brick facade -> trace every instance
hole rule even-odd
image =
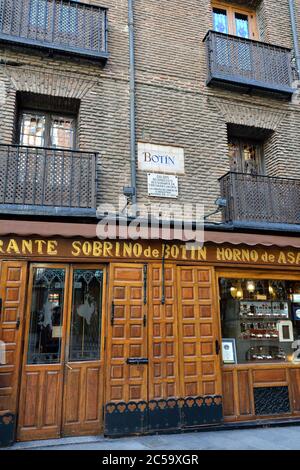
[[[206,86],[207,64],[205,45],[202,41],[208,30],[212,28],[212,14],[210,0],[137,0],[135,4],[137,110],[137,141],[183,147],[185,151],[185,175],[179,177],[179,203],[198,201],[205,204],[206,213],[214,209],[214,202],[220,193],[217,179],[229,170],[229,161],[227,153],[227,123],[244,125],[271,131],[264,145],[266,173],[272,175],[298,177],[300,170],[300,104],[296,96],[291,101]],[[57,55],[50,57],[43,52],[1,45],[0,54],[0,142],[10,143],[14,141],[17,92],[25,91],[56,96],[80,99],[80,109],[78,119],[78,145],[81,150],[91,150],[99,152],[99,182],[97,198],[98,203],[116,203],[123,192],[123,186],[130,184],[129,93],[129,68],[127,0],[93,0],[87,3],[108,7],[109,30],[108,34],[110,58],[105,66],[82,60]],[[288,0],[241,1],[240,4],[254,5],[257,9],[260,40],[287,47],[293,47]],[[137,171],[137,201],[147,204],[152,201],[147,194],[147,173]],[[297,0],[297,10],[299,19],[300,4]]]

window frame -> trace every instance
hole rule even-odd
[[[29,114],[36,115],[45,116],[45,131],[44,146],[39,148],[46,148],[68,150],[76,150],[77,136],[77,116],[72,113],[63,112],[63,113],[52,111],[40,109],[26,108],[21,108],[18,114],[17,139],[17,144],[22,146],[20,139],[21,139],[22,117],[25,114]],[[52,123],[54,119],[59,117],[68,118],[74,120],[74,126],[73,143],[72,147],[68,148],[55,147],[51,145],[51,131]]]
[[[225,10],[227,14],[228,24],[228,34],[231,35],[237,36],[236,32],[235,21],[235,13],[241,14],[247,16],[249,20],[249,39],[254,40],[259,40],[259,35],[257,23],[257,18],[256,11],[253,9],[245,7],[241,7],[240,5],[230,4],[225,2],[219,1],[212,1],[211,5],[212,13],[212,17],[214,9],[218,9]]]

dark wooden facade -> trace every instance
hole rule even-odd
[[[283,249],[256,247],[238,247],[209,245],[188,259],[178,244],[167,245],[168,259],[161,263],[162,243],[142,243],[122,242],[118,248],[115,242],[108,242],[106,251],[99,254],[100,244],[92,251],[93,240],[82,240],[83,251],[73,250],[80,243],[73,239],[42,240],[45,244],[22,245],[22,239],[2,239],[1,284],[2,308],[0,338],[8,344],[7,364],[0,366],[0,413],[12,412],[17,415],[17,439],[24,440],[72,435],[96,434],[117,435],[180,429],[189,429],[228,422],[269,419],[270,415],[258,414],[257,395],[272,387],[283,388],[288,395],[289,405],[288,411],[273,413],[275,418],[296,418],[299,414],[300,366],[291,363],[271,364],[222,365],[219,347],[222,341],[218,297],[218,277],[234,276],[269,277],[283,279],[299,279],[300,258],[294,250],[293,263],[282,268],[283,256],[291,252]],[[36,267],[63,267],[66,271],[65,296],[61,362],[53,365],[27,364],[26,358],[32,286],[32,270]],[[102,326],[100,359],[86,362],[68,360],[67,347],[69,339],[72,291],[72,272],[78,267],[104,269]],[[237,257],[243,254],[244,258],[227,261],[230,251]],[[135,256],[125,256],[133,248]],[[153,251],[149,259],[149,246]]]

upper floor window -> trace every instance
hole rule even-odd
[[[19,144],[38,147],[45,147],[58,148],[73,149],[75,146],[75,118],[58,114],[54,114],[46,112],[26,111],[22,111],[20,117],[20,127]]]
[[[229,137],[228,145],[229,147],[230,170],[234,172],[238,172],[250,174],[263,174],[263,146],[261,142],[249,139],[237,138],[233,137]]]
[[[256,15],[254,10],[242,8],[230,4],[218,2],[212,2],[213,14],[213,30],[219,32],[226,34],[231,34],[240,37],[250,39],[258,39],[258,35]]]

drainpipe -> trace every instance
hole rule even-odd
[[[135,123],[136,115],[135,108],[136,110],[135,101],[135,55],[134,18],[134,0],[128,0],[128,15],[129,37],[129,64],[130,86],[130,155],[131,177],[131,185],[133,192],[131,200],[133,205],[135,205],[137,201],[136,186],[136,127]]]
[[[298,75],[298,78],[300,78],[300,58],[299,45],[299,41],[297,27],[296,16],[295,9],[294,0],[289,0],[289,5],[291,21],[293,39],[296,62],[296,66]]]

